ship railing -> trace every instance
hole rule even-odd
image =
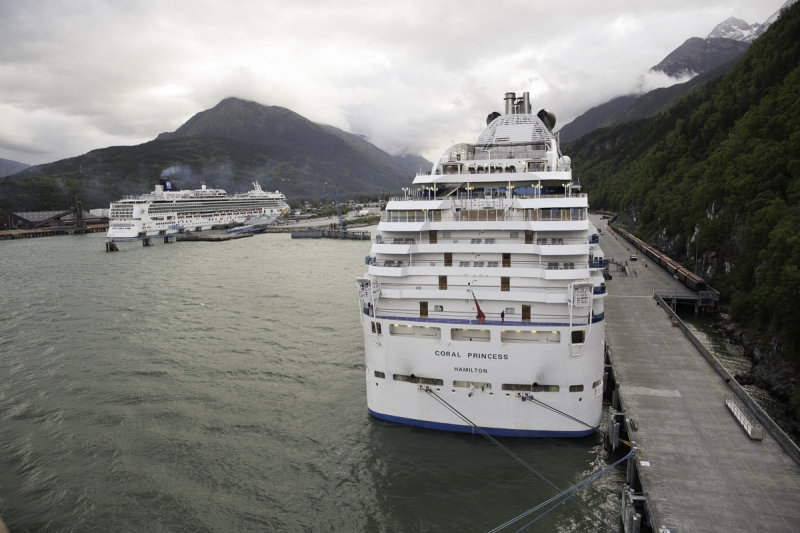
[[[393,283],[383,280],[380,287],[385,290],[401,290],[405,291],[426,290],[443,290],[438,283],[417,283],[413,284]],[[551,296],[558,295],[564,295],[566,299],[567,292],[566,288],[532,287],[514,287],[514,293],[523,293],[527,295]],[[463,284],[448,283],[446,290],[457,293],[462,290],[465,294],[471,291],[480,291],[488,289],[499,294],[509,294],[504,291],[499,291],[499,286],[494,286],[488,287]]]
[[[480,208],[478,209],[460,209],[462,210],[452,212],[452,220],[460,222],[473,221],[503,221],[510,220],[507,216],[506,211],[502,209],[484,209]]]
[[[500,209],[453,209],[445,212],[437,211],[428,211],[428,215],[399,211],[384,214],[381,219],[382,222],[424,222],[428,221],[437,222],[441,221],[474,222],[510,221],[527,222],[570,222],[588,220],[584,208],[518,209],[508,207]]]
[[[510,237],[467,237],[458,239],[444,238],[439,237],[433,244],[429,239],[406,238],[384,238],[380,234],[376,238],[376,244],[388,244],[409,245],[414,244],[423,245],[452,243],[455,244],[511,244],[524,245],[551,246],[570,245],[574,246],[587,244],[587,240],[581,238],[537,237],[530,242],[526,242],[525,236],[518,237],[514,238]]]
[[[551,194],[553,193],[544,193],[539,189],[533,188],[532,192],[512,192],[512,199],[549,199],[572,198],[580,198],[587,197],[587,193],[576,193],[568,190],[563,193]],[[454,201],[482,201],[486,200],[499,201],[509,201],[504,187],[501,192],[493,194],[489,194],[470,192],[464,192],[448,198]],[[447,199],[441,196],[435,196],[432,194],[408,194],[410,195],[390,197],[390,201],[402,202],[405,201],[439,201]]]
[[[380,267],[446,267],[473,268],[520,268],[546,270],[584,270],[590,268],[601,268],[602,262],[591,263],[586,262],[560,261],[526,261],[516,260],[505,265],[499,260],[462,260],[454,259],[451,263],[440,260],[413,259],[409,257],[405,259],[388,259],[380,260],[371,258],[368,264]]]
[[[589,325],[590,317],[584,316],[571,318],[567,315],[533,314],[528,318],[523,319],[521,313],[506,313],[505,309],[501,312],[487,312],[483,309],[484,317],[482,325],[498,325],[532,327],[563,327],[568,325],[577,326]],[[466,311],[453,311],[445,312],[429,311],[427,316],[421,316],[418,309],[413,310],[380,306],[379,308],[370,310],[376,318],[388,320],[410,320],[428,323],[451,324],[471,324],[480,325],[476,310]],[[362,309],[365,315],[367,310]]]

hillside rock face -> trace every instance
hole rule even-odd
[[[679,47],[668,55],[659,63],[650,69],[654,71],[663,72],[671,77],[678,78],[696,75],[708,71],[742,56],[749,46],[749,42],[736,40],[728,38],[708,38],[704,39],[696,37],[689,38]]]
[[[744,42],[751,42],[761,34],[765,29],[766,24],[760,24],[758,23],[750,24],[743,20],[735,17],[730,17],[718,25],[706,36],[710,39],[724,38]]]

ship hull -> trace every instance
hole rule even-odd
[[[366,361],[367,405],[369,413],[379,419],[432,429],[472,433],[483,432],[496,436],[537,437],[578,437],[591,434],[599,427],[603,401],[604,341],[605,322],[601,319],[592,324],[585,342],[579,346],[563,343],[540,346],[529,343],[512,344],[508,343],[433,340],[412,338],[379,340],[371,332],[374,317],[366,316],[364,326]],[[535,324],[478,325],[429,323],[428,327],[441,329],[478,327],[498,338],[506,328],[542,328]],[[419,322],[405,322],[393,320],[381,328],[399,329],[420,326]],[[549,332],[557,331],[563,339],[572,328],[567,324],[556,326],[548,323]],[[440,331],[440,338],[451,338],[450,331]],[[564,384],[554,391],[553,383]]]

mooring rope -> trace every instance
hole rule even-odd
[[[517,522],[551,503],[556,502],[555,504],[516,531],[518,533],[522,531],[560,506],[567,502],[573,497],[607,473],[623,462],[629,459],[635,452],[632,448],[628,454],[614,463],[582,480],[571,487],[552,497],[546,501],[491,530],[487,533],[496,533]],[[618,530],[598,517],[591,515],[613,532]],[[562,499],[560,499],[566,495],[569,495]]]
[[[558,501],[555,505],[521,528],[519,532],[524,529],[559,506],[565,503],[597,479],[625,460],[629,458],[633,450],[623,458],[598,473],[592,475],[563,491],[556,485],[531,466],[520,457],[502,444],[430,388],[427,386],[421,389],[466,423],[509,456],[545,482],[560,493],[554,496],[546,501],[494,529],[489,533],[495,533],[516,522],[547,505],[553,502]],[[591,517],[603,524],[608,530],[616,532],[617,529],[592,512],[579,502],[576,502],[578,506]],[[594,429],[593,427],[550,406],[540,403],[545,407]],[[569,496],[561,500],[565,495]]]
[[[535,403],[569,419],[585,426],[591,429],[596,429],[595,427],[579,419],[541,401],[533,397],[532,393],[531,395],[523,396],[523,400]]]

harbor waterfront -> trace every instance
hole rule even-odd
[[[370,418],[365,405],[363,340],[353,287],[371,245],[370,241],[294,239],[284,232],[231,241],[121,247],[114,255],[103,251],[104,234],[8,241],[0,246],[0,515],[11,531],[489,531],[555,495],[557,491],[479,435],[429,431]],[[620,456],[608,457],[599,434],[573,439],[501,439],[502,444],[563,490],[604,468]],[[604,529],[584,508],[617,526],[625,471],[617,468],[526,531],[584,532]]]

